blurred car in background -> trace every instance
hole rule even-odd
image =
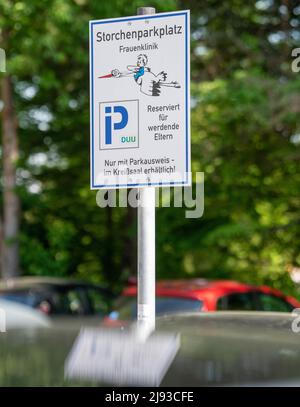
[[[25,305],[40,311],[45,314],[53,316],[57,315],[68,316],[91,316],[91,315],[103,317],[109,311],[111,303],[114,297],[110,291],[98,285],[65,279],[41,277],[23,277],[9,280],[0,284],[0,299]]]
[[[294,298],[286,296],[278,290],[263,286],[258,287],[234,281],[194,279],[195,280],[184,280],[162,281],[158,282],[156,286],[156,315],[162,315],[186,312],[215,311],[258,311],[281,312],[290,312],[295,308],[300,308],[300,302]],[[137,316],[137,307],[136,303],[137,289],[136,285],[132,283],[124,291],[121,297],[117,300],[113,311],[105,319],[105,323],[120,321],[134,320]]]
[[[294,333],[291,328],[295,318],[291,314],[281,313],[241,312],[205,312],[180,315],[173,315],[157,318],[157,333],[180,333],[180,347],[160,386],[250,386],[300,386],[300,359],[299,334]],[[91,384],[87,381],[67,380],[64,374],[64,365],[79,331],[75,318],[73,327],[55,326],[51,329],[23,330],[11,330],[4,334],[0,334],[0,387],[9,386],[71,386],[108,385],[99,381]],[[127,368],[129,375],[131,365]]]

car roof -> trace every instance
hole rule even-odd
[[[198,279],[187,279],[185,280],[179,279],[177,280],[166,280],[158,281],[156,285],[156,291],[157,295],[165,295],[184,296],[192,298],[201,298],[201,295],[205,295],[209,293],[218,296],[220,296],[235,292],[261,291],[267,294],[273,294],[282,297],[286,297],[278,290],[264,286],[257,286],[231,280],[220,280]],[[124,295],[127,296],[135,295],[138,287],[131,285],[124,290]]]
[[[157,288],[166,289],[176,289],[188,291],[197,291],[201,290],[202,291],[207,289],[224,288],[236,288],[249,287],[249,284],[240,283],[235,281],[227,280],[220,280],[198,279],[192,279],[188,280],[165,280],[157,282]]]
[[[4,290],[9,289],[24,289],[33,288],[36,286],[58,286],[62,287],[73,286],[98,286],[91,283],[84,282],[73,279],[62,278],[54,277],[37,277],[32,276],[28,277],[19,277],[6,280],[0,280],[0,289]]]
[[[158,330],[180,331],[202,336],[207,334],[214,335],[219,331],[218,336],[222,333],[223,337],[227,336],[232,337],[233,335],[238,337],[251,339],[254,335],[258,333],[270,341],[280,342],[280,334],[290,334],[292,332],[292,323],[295,319],[295,315],[291,313],[279,312],[241,311],[216,311],[218,312],[184,313],[179,313],[171,315],[166,315],[157,317],[156,322],[156,326]],[[278,337],[270,335],[271,331],[278,333]]]

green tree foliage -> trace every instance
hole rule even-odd
[[[88,20],[93,19],[135,14],[137,8],[143,5],[140,0],[104,2],[79,0],[37,0],[13,2],[9,0],[0,0],[0,28],[9,31],[9,40],[6,45],[7,59],[7,70],[14,78],[14,99],[19,121],[18,131],[21,153],[19,165],[19,193],[22,199],[21,260],[23,272],[27,274],[75,276],[119,285],[133,272],[132,259],[127,250],[135,236],[135,226],[130,211],[119,209],[100,209],[96,204],[96,193],[89,190],[89,77],[88,54]],[[169,0],[160,6],[157,1],[152,4],[162,12],[175,7],[174,2]]]
[[[291,51],[300,41],[300,8],[297,0],[221,1],[157,0],[151,4],[161,11],[191,8],[192,37],[192,147],[193,171],[205,171],[205,213],[201,219],[186,219],[182,208],[162,208],[157,210],[157,271],[160,278],[208,277],[215,278],[230,278],[257,283],[266,283],[292,292],[293,288],[286,270],[289,265],[300,266],[299,208],[300,75],[291,71]],[[18,114],[21,158],[19,164],[19,193],[22,201],[21,256],[22,271],[26,274],[75,276],[105,282],[118,288],[135,271],[135,245],[136,233],[135,212],[126,208],[100,209],[96,204],[96,193],[89,190],[89,115],[88,20],[135,14],[137,7],[146,4],[140,1],[116,0],[110,2],[79,0],[36,0],[18,1],[0,0],[0,28],[9,28],[10,38],[7,50],[7,67],[14,79],[15,102]]]
[[[206,2],[182,2],[183,7],[191,5],[193,34],[192,51],[193,68],[192,75],[194,80],[192,87],[194,106],[192,117],[192,139],[193,171],[205,171],[205,216],[198,220],[186,220],[178,224],[179,214],[169,221],[171,228],[170,239],[165,243],[161,261],[168,259],[169,264],[167,268],[169,276],[176,270],[178,275],[232,278],[248,282],[265,283],[286,290],[295,290],[287,272],[288,265],[300,266],[299,205],[299,168],[300,99],[299,95],[300,77],[291,71],[291,51],[299,42],[300,9],[297,1],[239,1],[219,2],[211,0]],[[166,233],[170,231],[161,227],[161,244],[167,241]],[[164,276],[165,267],[159,271]]]

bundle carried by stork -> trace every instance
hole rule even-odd
[[[127,65],[127,71],[121,72],[117,69],[113,69],[110,74],[108,74],[98,77],[101,78],[114,78],[129,77],[133,77],[135,81],[140,88],[140,91],[144,94],[151,96],[160,96],[162,87],[180,88],[181,87],[179,83],[175,81],[167,82],[167,73],[163,71],[155,75],[147,65],[148,63],[148,58],[146,54],[140,54],[137,59],[137,65]]]

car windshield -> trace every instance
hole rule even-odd
[[[33,307],[36,300],[32,294],[28,291],[16,290],[18,291],[13,291],[5,292],[1,293],[0,296],[1,298],[6,300],[15,302]]]
[[[175,297],[169,297],[157,296],[156,299],[156,315],[160,316],[168,314],[172,314],[182,312],[196,312],[201,310],[203,304],[201,300],[195,299]],[[137,318],[137,305],[135,297],[124,297],[116,303],[115,311],[111,315],[121,320],[132,320]]]

